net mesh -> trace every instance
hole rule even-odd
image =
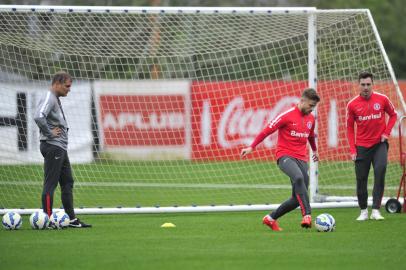
[[[38,130],[32,117],[40,97],[49,89],[52,74],[60,70],[66,70],[75,79],[71,92],[62,102],[69,126],[69,153],[75,180],[75,205],[87,207],[106,206],[143,206],[256,204],[279,203],[291,195],[290,181],[277,167],[274,157],[276,134],[267,138],[247,160],[239,160],[240,149],[247,146],[271,119],[297,102],[301,92],[308,84],[308,12],[262,13],[196,13],[100,12],[19,12],[1,10],[0,18],[0,208],[40,207],[43,176]],[[357,94],[357,75],[363,69],[374,73],[376,90],[388,96],[402,115],[401,104],[366,12],[318,12],[316,17],[317,57],[317,88],[322,100],[318,107],[319,178],[318,193],[337,196],[355,196],[355,178],[353,165],[349,160],[349,149],[345,133],[345,108],[348,101]],[[398,133],[396,125],[392,134],[385,195],[393,195],[401,174],[398,158]],[[55,204],[59,202],[57,189]]]

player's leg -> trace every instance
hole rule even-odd
[[[50,216],[52,213],[54,192],[57,186],[58,182],[60,178],[61,169],[63,165],[64,155],[63,149],[45,142],[41,142],[40,147],[40,151],[44,158],[44,181],[42,195],[42,207],[44,212]]]
[[[292,190],[292,195],[289,199],[285,201],[274,211],[268,215],[266,215],[263,219],[263,224],[265,224],[271,228],[273,230],[278,231],[282,230],[279,226],[277,222],[277,219],[281,217],[285,214],[295,209],[299,206],[299,203],[296,198],[294,189],[295,189],[293,182],[291,180]],[[281,157],[278,161],[278,165],[283,172],[286,169],[285,166],[287,161],[284,161],[291,158],[287,156],[283,156],[285,157]],[[296,166],[292,164],[292,167],[290,171],[289,169],[289,173],[293,173],[294,170],[298,175],[300,172],[300,170],[296,164]],[[282,167],[283,165],[284,169],[282,169],[281,165]]]
[[[59,181],[61,188],[61,198],[63,206],[65,211],[68,215],[70,219],[74,219],[75,217],[74,209],[73,204],[73,189],[74,179],[73,179],[71,167],[69,159],[67,153],[62,167],[60,181]]]
[[[385,179],[386,170],[387,166],[388,146],[388,142],[384,142],[377,145],[376,150],[373,156],[373,160],[372,162],[374,170],[374,177],[373,198],[372,211],[371,215],[371,219],[380,220],[385,219],[381,215],[379,211],[381,204],[382,198],[384,193]]]
[[[303,216],[311,214],[311,210],[309,198],[308,193],[309,180],[307,163],[305,161],[299,160],[294,160],[296,161],[301,171],[302,178],[299,178],[295,183],[295,189],[296,197],[298,198],[299,204],[303,204],[303,208],[301,205],[302,214]]]
[[[280,205],[280,206],[275,212],[275,217],[280,217],[296,208],[298,206],[300,206],[303,216],[311,214],[311,210],[308,197],[305,181],[308,183],[307,166],[305,162],[302,163],[296,159],[292,158],[288,156],[285,156],[279,159],[278,165],[281,170],[290,178],[292,186],[292,197]]]
[[[307,163],[301,160],[296,160],[302,172],[304,182],[303,193],[301,194],[296,194],[296,195],[301,201],[304,205],[305,206],[300,208],[303,209],[307,209],[304,214],[302,210],[302,216],[303,216],[301,224],[302,227],[307,228],[311,228],[312,224],[311,213],[311,209],[310,202],[308,194],[309,179],[308,172],[308,168]],[[300,205],[300,200],[299,203]]]
[[[368,178],[370,168],[372,160],[371,155],[371,150],[372,149],[358,146],[357,149],[357,157],[355,161],[356,186],[357,197],[358,199],[358,204],[361,210],[361,213],[357,220],[362,221],[368,219],[368,212],[367,208],[368,192],[367,188]]]
[[[292,195],[292,197],[282,203],[276,210],[271,213],[270,212],[270,217],[275,220],[276,220],[287,213],[295,209],[299,206],[299,203],[294,195]]]
[[[265,224],[275,231],[282,231],[282,230],[279,226],[277,219],[287,213],[295,209],[299,206],[299,204],[297,200],[293,194],[292,193],[292,197],[285,201],[274,211],[267,215],[263,218],[263,224]],[[292,188],[293,190],[293,185]]]
[[[73,191],[74,181],[71,166],[68,155],[67,153],[62,169],[61,174],[60,184],[61,188],[61,197],[64,208],[70,219],[69,227],[78,228],[87,228],[92,226],[81,221],[75,216],[73,198]]]

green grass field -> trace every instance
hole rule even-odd
[[[142,206],[205,205],[218,204],[273,204],[280,203],[291,195],[291,188],[289,179],[280,171],[275,162],[251,161],[216,162],[198,162],[179,160],[173,161],[134,161],[130,162],[120,161],[108,161],[73,165],[75,184],[74,194],[76,207],[110,207],[123,206],[127,207]],[[43,179],[42,165],[0,166],[0,208],[40,208],[40,197]],[[319,190],[320,194],[355,196],[355,176],[352,162],[320,162],[319,173]],[[388,166],[386,181],[385,196],[394,196],[401,174],[399,165],[395,163]],[[59,194],[57,189],[55,204],[56,208],[60,206]],[[370,173],[370,190],[373,183],[373,173]]]
[[[82,215],[83,220],[94,225],[92,229],[83,230],[73,229],[54,231],[34,231],[29,227],[28,216],[24,216],[23,229],[16,231],[0,230],[0,269],[38,269],[42,268],[65,269],[195,269],[311,269],[390,269],[401,268],[406,262],[405,250],[406,214],[385,215],[387,220],[381,222],[371,221],[361,223],[354,221],[358,214],[358,209],[314,209],[313,217],[323,212],[330,212],[337,219],[337,231],[332,233],[318,233],[315,229],[305,230],[299,227],[301,216],[297,210],[283,217],[279,222],[284,232],[274,232],[260,223],[265,212],[204,213],[194,214],[139,214],[117,215]],[[229,204],[264,203],[278,204],[290,196],[291,190],[288,178],[281,173],[274,162],[222,162],[210,163],[178,161],[159,162],[110,162],[74,165],[75,183],[74,193],[76,206],[152,206]],[[0,208],[39,208],[42,183],[42,167],[38,165],[0,166]],[[320,189],[335,195],[354,195],[355,187],[353,169],[349,162],[333,164],[324,163],[320,170]],[[388,171],[386,195],[393,195],[400,176],[398,164],[390,164]],[[165,221],[175,223],[177,228],[160,228]],[[60,193],[56,191],[54,207],[60,207]],[[334,185],[348,187],[334,189]]]
[[[94,225],[92,229],[75,229],[36,231],[29,227],[28,216],[24,216],[23,228],[17,231],[0,230],[0,269],[39,269],[43,268],[62,269],[161,269],[169,270],[192,269],[353,269],[401,269],[406,263],[405,249],[406,243],[406,214],[385,214],[385,221],[375,221],[355,222],[358,209],[347,209],[313,209],[313,216],[327,211],[336,218],[337,228],[333,233],[319,233],[314,228],[306,230],[299,227],[300,213],[296,210],[281,218],[279,222],[284,232],[273,232],[260,223],[265,212],[203,213],[198,214],[114,215],[81,215],[82,219]],[[176,223],[176,228],[161,228],[160,225],[166,222]]]

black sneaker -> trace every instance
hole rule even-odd
[[[47,229],[54,230],[58,229],[56,225],[55,225],[53,221],[50,220],[48,224]]]
[[[77,218],[76,218],[72,220],[71,219],[69,226],[69,227],[76,228],[89,228],[93,226],[89,224],[87,224],[81,221]]]

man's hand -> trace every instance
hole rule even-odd
[[[253,148],[252,147],[249,147],[242,149],[240,156],[242,158],[243,158],[248,154],[250,154],[253,150]]]
[[[62,131],[62,129],[58,127],[56,127],[51,130],[53,136],[55,137],[59,137],[61,135]]]
[[[388,136],[384,134],[382,134],[381,137],[381,142],[384,142],[388,140]]]
[[[351,154],[351,160],[354,161],[356,160],[357,156],[357,154]]]
[[[318,152],[316,151],[314,151],[312,157],[312,158],[314,162],[318,162],[319,160]]]

